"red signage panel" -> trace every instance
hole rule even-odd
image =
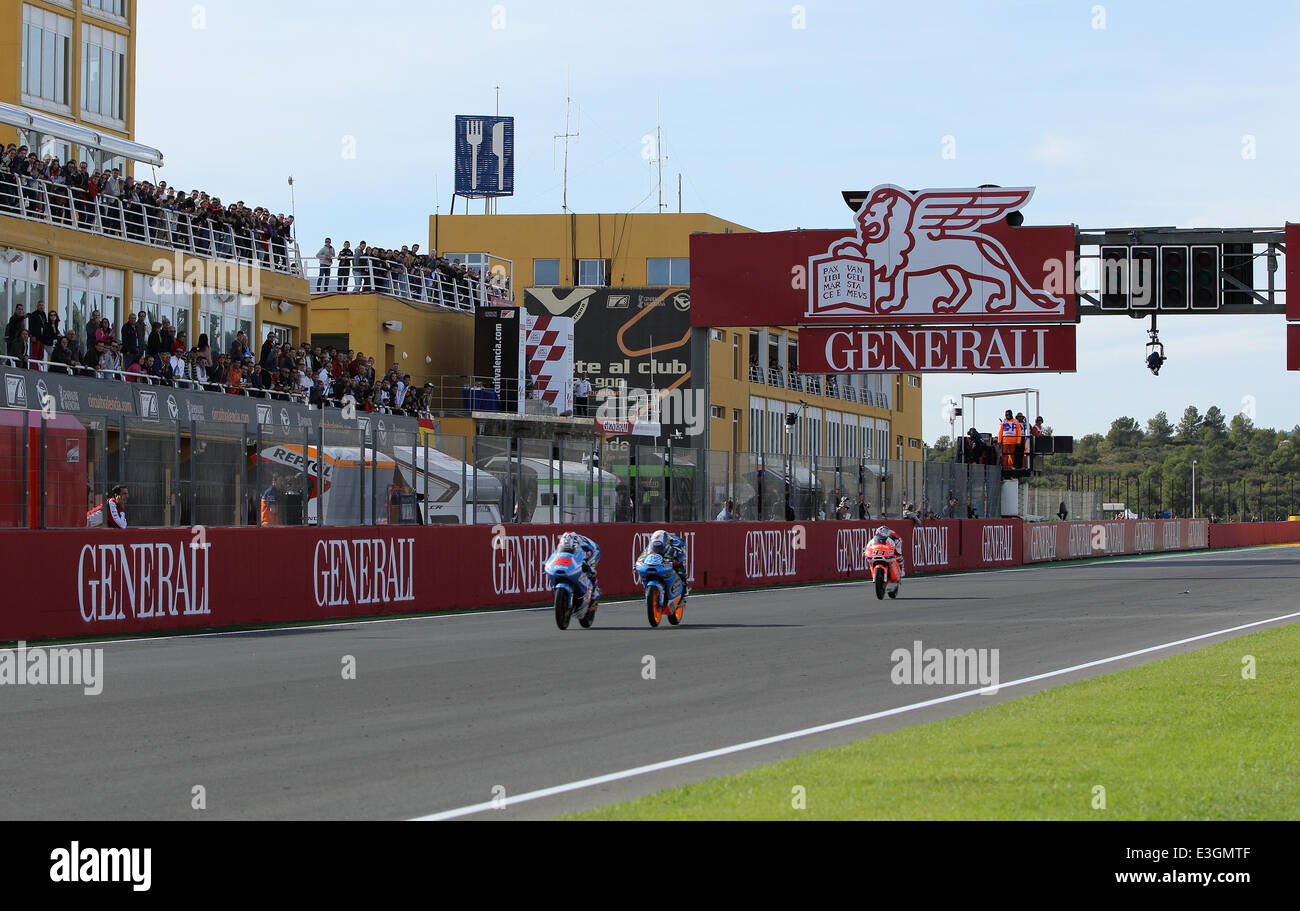
[[[1286,257],[1286,286],[1289,293],[1293,288],[1295,292],[1287,294],[1287,308],[1286,312],[1288,320],[1300,321],[1300,251],[1300,233],[1300,224],[1287,223],[1285,231],[1285,238],[1288,250],[1291,254]]]
[[[1027,205],[1033,188],[929,190],[912,193],[887,184],[874,190],[858,215],[853,232],[822,231],[737,235],[699,235],[692,238],[693,326],[825,324],[836,325],[947,323],[1077,323],[1075,284],[1075,230],[1071,227],[1011,228],[1005,218]]]
[[[929,325],[886,328],[805,328],[800,332],[799,369],[806,373],[904,372],[913,373],[975,372],[1072,372],[1076,370],[1076,327],[1072,325],[1052,326],[979,326],[958,328]]]
[[[1287,371],[1300,371],[1300,324],[1287,324]],[[1300,297],[1300,289],[1295,296]]]

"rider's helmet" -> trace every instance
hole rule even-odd
[[[649,552],[663,556],[667,554],[669,549],[670,543],[669,537],[667,532],[663,530],[658,530],[652,536],[648,548]]]
[[[892,530],[886,526],[882,526],[875,531],[875,538],[877,542],[883,544],[889,542],[893,536]]]
[[[559,541],[558,550],[560,552],[572,554],[578,553],[582,546],[579,536],[576,533],[570,532],[563,535]]]

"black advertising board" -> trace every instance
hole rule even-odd
[[[481,308],[476,315],[475,334],[475,376],[490,392],[495,401],[479,400],[475,406],[475,410],[515,413],[519,407],[517,398],[520,372],[520,310],[513,306]]]
[[[679,432],[690,436],[690,428],[707,426],[707,404],[694,388],[692,366],[691,298],[689,288],[532,288],[525,291],[525,308],[532,315],[567,317],[575,320],[575,376],[586,376],[593,386],[593,408],[596,393],[605,388],[618,392],[633,407],[656,392],[661,398],[660,420],[667,436]],[[612,417],[632,425],[634,415],[618,414]]]

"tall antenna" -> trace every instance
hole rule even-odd
[[[571,70],[569,75],[566,79],[566,125],[564,134],[556,134],[554,138],[556,142],[563,140],[564,146],[563,199],[562,211],[568,214],[567,199],[567,185],[569,150],[569,139],[578,140],[580,133],[580,107],[578,115],[578,132],[571,132],[571,117],[573,105],[571,95]]]
[[[656,144],[656,158],[652,160],[651,164],[657,166],[658,176],[657,180],[658,190],[658,212],[662,214],[665,207],[663,196],[663,163],[669,159],[664,155],[661,102],[657,95],[657,121]]]

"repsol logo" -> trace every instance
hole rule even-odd
[[[1179,521],[1162,522],[1162,528],[1163,550],[1177,550],[1181,548],[1181,530]]]
[[[315,546],[313,569],[314,594],[317,607],[352,605],[393,604],[414,601],[414,538],[389,541],[376,539],[319,541]]]
[[[1034,562],[1039,562],[1055,560],[1057,555],[1057,535],[1055,526],[1035,525],[1030,527],[1029,544],[1029,561]]]
[[[746,579],[754,579],[795,576],[797,572],[797,552],[794,546],[795,531],[791,530],[777,530],[773,531],[751,531],[746,534],[744,560]]]
[[[142,619],[210,614],[209,591],[209,544],[163,543],[85,545],[81,551],[78,564],[78,596],[81,615],[86,623],[124,620],[127,616]]]
[[[1134,552],[1139,553],[1147,553],[1155,551],[1156,545],[1155,523],[1139,523],[1134,526]]]
[[[558,536],[505,536],[493,543],[492,558],[492,571],[494,592],[498,595],[513,595],[545,592],[547,587],[544,569],[545,563],[558,545]]]
[[[1090,527],[1084,524],[1073,524],[1069,527],[1068,542],[1068,558],[1081,558],[1091,556],[1092,550]]]
[[[983,527],[981,534],[981,555],[983,563],[1008,563],[1014,561],[1014,525],[992,525]]]
[[[865,572],[867,565],[865,557],[865,550],[872,536],[870,532],[864,529],[844,529],[837,532],[836,545],[836,551],[837,571],[841,573]]]
[[[944,525],[934,527],[917,527],[912,530],[911,566],[915,568],[930,567],[946,567],[949,563],[949,528]]]

